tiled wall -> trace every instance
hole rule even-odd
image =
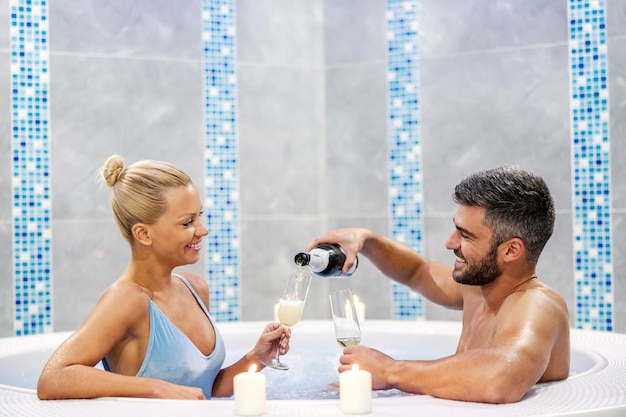
[[[423,215],[423,176],[422,153],[419,108],[420,102],[419,97],[420,79],[419,74],[418,1],[387,0],[388,84],[388,104],[389,190],[391,229],[392,236],[423,253],[424,248],[423,241],[424,226]],[[400,284],[392,283],[392,318],[397,319],[408,319],[425,318],[424,299]]]
[[[597,330],[613,330],[614,277],[612,225],[611,160],[609,105],[608,95],[609,91],[606,5],[604,0],[592,1],[569,0],[568,7],[571,84],[572,189],[573,194],[574,244],[575,263],[574,272],[576,299],[576,324],[578,328]]]
[[[206,169],[204,178],[205,194],[204,206],[208,224],[211,229],[207,251],[207,275],[211,292],[212,313],[220,321],[234,321],[240,318],[240,302],[239,279],[240,275],[239,184],[239,161],[237,142],[237,126],[236,51],[235,2],[230,0],[203,0],[202,25],[203,50],[205,143],[204,152]]]
[[[51,186],[50,177],[49,84],[48,9],[46,0],[10,0],[11,88],[11,148],[12,172],[11,183],[13,238],[13,281],[14,331],[16,335],[27,335],[52,331],[52,303]]]
[[[626,63],[626,4],[615,0],[552,2],[541,0],[511,0],[494,3],[457,0],[388,1],[372,0],[330,0],[287,2],[276,0],[186,0],[184,8],[165,0],[110,0],[105,8],[98,0],[10,1],[11,7],[35,7],[26,19],[0,9],[0,75],[1,89],[0,149],[13,158],[0,166],[0,238],[12,244],[0,248],[0,335],[46,331],[72,330],[82,322],[102,292],[124,269],[129,252],[111,217],[106,190],[97,186],[96,172],[109,154],[121,153],[129,164],[140,158],[167,159],[187,169],[198,184],[203,184],[210,233],[203,262],[184,268],[208,277],[211,289],[211,312],[221,320],[272,320],[272,308],[293,265],[293,255],[328,228],[360,225],[399,238],[442,263],[454,261],[443,245],[452,228],[452,187],[469,172],[506,163],[522,165],[542,174],[555,195],[557,227],[539,263],[539,276],[567,298],[574,326],[626,331],[619,318],[626,310],[626,292],[622,275],[625,243],[611,237],[624,235],[626,186],[615,179],[626,175],[617,161],[626,151],[622,141],[608,141],[626,133],[626,124],[619,116],[619,106],[626,98],[621,80]],[[458,312],[443,310],[393,285],[365,260],[350,280],[314,280],[303,318],[329,318],[327,290],[351,285],[366,303],[369,318],[459,319]],[[32,22],[48,16],[47,53],[36,53],[37,44],[20,39],[14,21]],[[26,67],[15,66],[13,51],[25,51]],[[26,147],[14,132],[4,125],[25,133]],[[39,116],[27,107],[40,99]],[[592,202],[586,196],[593,190],[603,197]],[[30,90],[12,83],[35,82]],[[25,197],[29,219],[21,212]],[[37,36],[32,25],[23,30]],[[585,73],[574,67],[582,61]],[[50,109],[42,103],[50,96]]]

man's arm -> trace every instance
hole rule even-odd
[[[522,296],[506,307],[504,319],[496,321],[494,337],[483,346],[470,349],[436,360],[397,361],[377,350],[362,346],[345,348],[340,360],[339,372],[350,369],[353,363],[358,363],[359,367],[372,372],[372,384],[374,389],[387,389],[394,388],[407,392],[430,395],[442,398],[467,401],[493,403],[507,403],[519,401],[535,383],[550,373],[548,380],[565,379],[569,371],[569,330],[566,309],[559,303],[541,295],[526,297]]]
[[[427,260],[410,247],[402,242],[386,237],[364,228],[346,228],[327,232],[314,240],[308,245],[307,252],[320,243],[338,243],[346,253],[346,261],[343,269],[346,273],[354,264],[357,252],[366,257],[387,277],[421,294],[433,302],[450,308],[461,309],[463,305],[462,294],[462,286],[454,281],[452,277],[452,267],[444,264]]]

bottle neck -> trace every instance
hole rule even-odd
[[[307,253],[302,252],[295,255],[294,262],[299,266],[305,266],[309,264],[311,258],[309,254]]]

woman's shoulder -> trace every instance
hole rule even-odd
[[[112,304],[124,309],[130,308],[134,309],[139,305],[147,305],[150,294],[148,294],[146,290],[134,282],[122,280],[118,280],[109,286],[104,292],[100,300],[101,303]]]
[[[204,301],[207,302],[209,293],[208,285],[205,279],[197,275],[190,272],[179,272],[175,274],[181,276],[187,280],[187,281]]]
[[[107,288],[103,293],[85,323],[97,327],[101,332],[104,328],[108,333],[120,332],[119,336],[121,337],[140,323],[144,323],[149,313],[148,302],[148,297],[141,287],[131,282],[126,282],[118,280]],[[109,326],[115,326],[110,329]]]

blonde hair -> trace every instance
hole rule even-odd
[[[141,160],[124,169],[124,159],[118,155],[113,155],[106,160],[101,170],[102,179],[108,187],[113,188],[110,200],[115,219],[122,234],[129,243],[133,242],[132,228],[136,223],[154,224],[167,209],[166,192],[175,187],[184,187],[192,184],[192,180],[183,170],[168,162],[149,160]]]

